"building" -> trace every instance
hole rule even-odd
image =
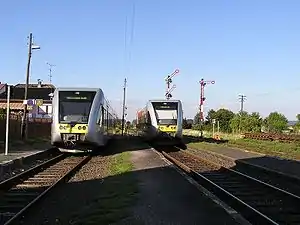
[[[34,118],[52,118],[52,106],[51,93],[53,93],[55,89],[55,86],[51,84],[42,84],[41,80],[37,80],[39,81],[35,84],[28,84],[28,107],[29,117]],[[10,108],[13,114],[18,114],[22,112],[24,108],[24,104],[23,104],[25,89],[25,84],[11,85],[10,104]],[[7,105],[7,84],[0,83],[0,109],[6,109]]]

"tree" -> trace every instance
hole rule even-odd
[[[200,124],[200,112],[197,112],[194,118],[194,125],[196,125]]]
[[[300,129],[300,114],[297,114],[296,116],[297,120],[296,124],[294,126],[294,131],[298,133],[299,133]]]
[[[233,132],[260,132],[261,130],[262,125],[262,121],[263,121],[261,117],[258,112],[252,112],[254,113],[250,114],[246,112],[241,112],[243,113],[238,113],[232,118],[230,122],[230,126]]]
[[[298,114],[296,115],[297,121],[298,122],[300,122],[300,114]]]
[[[282,114],[278,112],[271,112],[267,118],[265,118],[264,122],[266,126],[270,132],[281,132],[285,129],[287,128],[288,123],[288,119]]]
[[[230,132],[231,131],[230,124],[230,120],[234,117],[234,113],[232,111],[225,109],[220,109],[217,111],[216,111],[212,109],[208,111],[205,123],[203,129],[207,130],[211,130],[212,128],[212,119],[215,119],[220,122],[219,123],[220,127],[220,131],[226,132]],[[195,115],[194,120],[194,124],[193,129],[200,129],[200,114],[199,112]]]
[[[220,129],[220,131],[227,132],[231,132],[230,122],[232,118],[233,118],[235,114],[231,111],[226,109],[220,109],[214,113],[214,118],[212,119],[217,119],[215,120],[219,121]]]
[[[186,118],[183,118],[182,124],[182,128],[184,129],[188,129],[186,128],[187,126],[187,122]]]
[[[212,109],[210,109],[207,114],[206,119],[206,123],[208,124],[212,124],[212,119],[216,119],[216,111]]]
[[[183,129],[191,129],[192,128],[192,124],[190,120],[187,120],[185,117],[183,120],[183,124],[182,125]],[[193,120],[192,121],[193,123]]]

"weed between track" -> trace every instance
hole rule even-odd
[[[210,150],[224,148],[238,148],[251,151],[262,153],[267,155],[276,156],[289,159],[295,159],[299,160],[300,158],[300,143],[284,143],[276,141],[251,140],[249,139],[238,139],[236,140],[230,140],[229,139],[227,143],[218,144],[203,142],[190,143],[186,145],[188,146],[197,149],[203,149]]]
[[[117,154],[113,156],[109,166],[109,173],[107,177],[103,179],[103,184],[98,196],[95,196],[95,199],[88,205],[84,207],[78,212],[74,216],[74,222],[71,224],[109,224],[116,223],[127,217],[131,216],[131,208],[134,204],[137,197],[138,189],[138,183],[136,179],[133,174],[130,174],[133,168],[133,165],[130,161],[130,152],[122,152],[124,153]],[[112,177],[117,176],[117,179]]]

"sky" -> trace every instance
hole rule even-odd
[[[22,1],[13,0],[8,1],[0,0],[0,27],[2,31],[0,37],[0,82],[12,84],[24,83],[25,79],[28,49],[27,45],[29,33],[33,32],[34,42],[42,49],[33,51],[31,64],[30,83],[36,83],[38,78],[49,84],[49,74],[47,62],[56,66],[52,68],[52,83],[58,87],[102,87],[106,97],[121,116],[124,77],[127,78],[126,100],[128,119],[135,119],[137,109],[143,108],[149,99],[164,99],[166,85],[164,78],[178,68],[180,72],[172,79],[176,87],[172,93],[174,99],[179,99],[183,102],[184,117],[193,118],[199,108],[200,90],[199,79],[214,80],[215,84],[207,85],[205,89],[205,110],[224,108],[237,112],[240,106],[238,94],[246,95],[244,110],[251,112],[258,112],[265,117],[272,111],[278,111],[286,115],[288,119],[295,120],[295,115],[300,112],[299,104],[300,84],[300,13],[300,0],[249,0],[245,1],[235,0],[191,0],[187,1],[171,0],[90,0],[83,1],[35,0]]]

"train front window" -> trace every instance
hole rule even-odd
[[[157,121],[158,125],[176,125],[177,123],[178,102],[152,102],[152,104],[154,108]]]
[[[91,108],[96,92],[86,91],[62,91],[60,92],[59,93],[59,122],[62,123],[88,123],[88,120]]]

